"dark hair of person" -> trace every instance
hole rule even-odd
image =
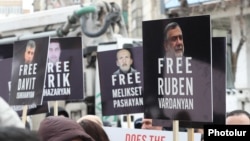
[[[201,134],[201,141],[204,141],[204,134]]]
[[[163,37],[164,35],[164,40],[167,40],[168,39],[167,34],[169,31],[169,30],[174,29],[177,27],[180,27],[178,23],[174,22],[172,22],[168,24],[165,26]]]
[[[139,118],[135,120],[134,123],[134,128],[137,129],[141,129],[142,125],[142,118]]]
[[[83,129],[84,129],[86,133],[90,135],[95,141],[110,141],[108,136],[104,129],[103,128],[103,127],[96,123],[90,120],[86,119],[83,120],[79,123]]]
[[[58,116],[63,116],[69,118],[69,114],[68,113],[64,108],[59,106],[58,109]],[[50,112],[48,112],[46,113],[46,117],[50,116],[54,116],[54,107],[50,107]]]
[[[51,37],[50,42],[56,42],[60,43],[59,40],[61,39],[57,38],[52,38]]]
[[[32,48],[36,48],[36,44],[34,40],[30,40],[27,42],[26,49],[28,47]]]
[[[0,141],[41,141],[36,131],[32,131],[25,128],[21,128],[10,126],[6,127],[0,127]]]
[[[249,120],[250,118],[250,113],[246,112],[248,111],[242,110],[234,110],[232,111],[228,113],[227,113],[226,117],[228,117],[236,115],[241,115],[242,114],[248,116]]]

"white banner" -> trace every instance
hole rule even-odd
[[[107,134],[108,134],[110,141],[173,141],[173,132],[171,131],[164,131],[154,130],[136,129],[123,128],[111,127],[103,127]],[[179,132],[179,137],[178,135],[179,141],[188,141],[188,133],[186,132]],[[201,134],[199,133],[194,133],[194,141],[200,141],[201,139]]]

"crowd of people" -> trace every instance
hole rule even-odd
[[[23,123],[16,112],[9,106],[7,102],[0,97],[0,101],[1,105],[0,110],[1,114],[0,119],[0,140],[9,141],[17,141],[15,140],[24,141],[64,141],[62,140],[69,141],[110,141],[110,139],[103,127],[105,126],[102,120],[98,116],[94,115],[86,115],[82,117],[76,121],[69,118],[68,114],[66,114],[60,110],[58,116],[54,116],[48,113],[45,118],[41,122],[38,130],[31,130],[25,127]],[[250,115],[247,111],[243,110],[235,110],[230,112],[226,116],[226,125],[250,125]],[[134,123],[135,128],[139,129],[156,130],[165,130],[165,128],[161,126],[153,126],[152,119],[139,118]]]

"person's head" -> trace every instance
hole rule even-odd
[[[133,62],[133,59],[132,59],[130,51],[126,49],[120,49],[117,53],[117,58],[116,63],[117,65],[123,73],[127,73],[130,69]]]
[[[250,125],[250,115],[247,111],[243,110],[234,110],[230,112],[229,112],[226,117],[226,125]]]
[[[164,30],[164,48],[167,55],[169,55],[177,57],[182,57],[184,53],[184,47],[183,36],[181,28],[178,23],[174,22],[170,22],[172,23],[167,24]]]
[[[48,50],[48,61],[54,64],[60,60],[61,49],[60,44],[58,41],[53,41],[53,39],[50,43]]]
[[[109,141],[109,138],[102,126],[101,126],[96,122],[88,119],[84,119],[79,122],[79,123],[81,126],[87,133],[88,134],[95,140],[98,141]]]
[[[77,123],[79,123],[84,120],[86,120],[84,119],[90,120],[100,125],[101,126],[103,126],[103,123],[101,119],[99,119],[101,118],[95,115],[86,115],[77,120]]]
[[[42,140],[43,141],[85,141],[94,141],[94,139],[84,131],[82,127],[75,121],[71,119],[67,118],[63,116],[48,116],[50,117],[46,117],[40,124],[40,126],[38,130],[38,133]]]
[[[37,133],[37,132],[29,130],[24,128],[20,128],[11,126],[3,127],[1,125],[0,130],[0,141],[40,141],[40,139]]]
[[[63,116],[69,118],[69,114],[68,113],[64,108],[59,106],[58,108],[58,112],[57,115],[59,116]],[[50,107],[50,111],[46,113],[46,117],[50,116],[54,116],[54,107]]]
[[[144,118],[143,120],[142,118],[142,124],[141,129],[155,130],[161,130],[164,128],[161,126],[153,126],[152,123],[152,119],[148,119]]]
[[[33,62],[34,55],[35,53],[36,45],[35,41],[31,40],[29,40],[26,45],[26,47],[24,55],[24,60],[26,64],[29,64]]]
[[[134,123],[134,128],[137,129],[141,129],[142,125],[142,118],[139,118],[135,120]]]

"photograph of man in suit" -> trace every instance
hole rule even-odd
[[[60,43],[58,41],[54,40],[51,39],[51,40],[48,50],[48,62],[53,63],[54,66],[57,62],[58,62],[60,61],[61,49]]]
[[[183,36],[181,28],[178,23],[174,22],[171,22],[165,26],[164,33],[164,47],[166,54],[167,57],[182,57],[184,53],[184,47]]]
[[[138,71],[136,70],[132,67],[133,61],[131,54],[131,52],[127,49],[121,49],[119,50],[118,50],[116,55],[117,59],[116,60],[116,64],[119,68],[118,70],[113,73],[114,74],[121,74],[134,73]]]
[[[36,44],[35,41],[31,40],[30,39],[27,43],[26,48],[24,54],[24,60],[25,64],[29,64],[33,62],[33,60],[36,48]]]

